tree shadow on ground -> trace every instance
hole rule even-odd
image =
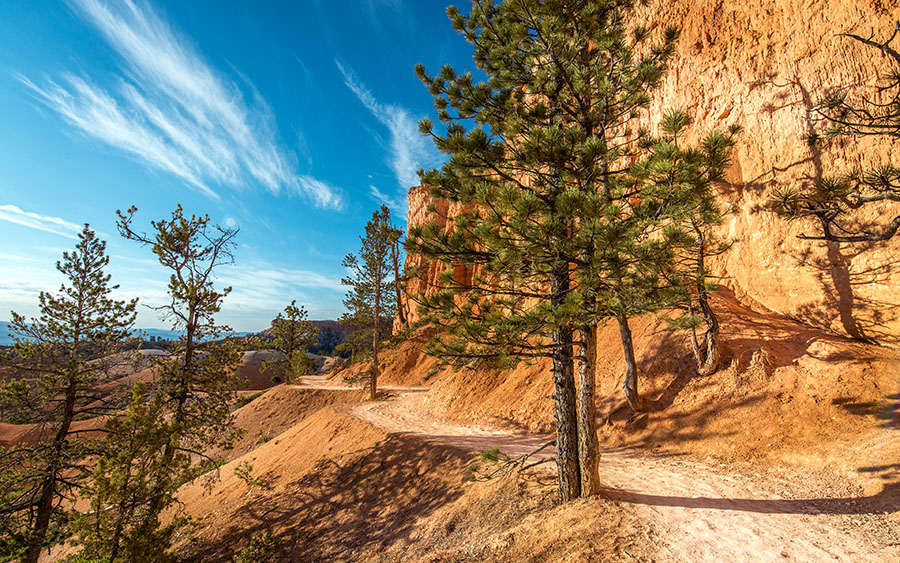
[[[227,561],[254,537],[272,532],[283,540],[273,560],[284,561],[348,560],[362,549],[380,545],[385,546],[409,536],[414,529],[417,520],[460,496],[467,472],[465,468],[470,455],[457,449],[432,447],[408,436],[390,435],[387,439],[367,449],[335,457],[319,459],[312,470],[293,482],[246,501],[221,520],[226,523],[223,529],[216,530],[214,539],[199,538],[182,561]]]
[[[893,512],[900,508],[900,483],[890,483],[885,485],[880,492],[873,495],[851,498],[770,499],[720,498],[706,497],[670,496],[640,493],[619,489],[607,488],[602,491],[607,497],[621,502],[651,506],[680,507],[695,509],[710,509],[771,514],[807,514],[811,515],[826,514],[850,515],[855,514],[879,514],[886,511]]]
[[[727,351],[724,362],[734,358],[739,369],[746,369],[751,362],[753,354],[760,350],[764,355],[767,366],[774,369],[794,364],[797,359],[806,355],[825,361],[837,361],[847,363],[860,363],[884,358],[884,352],[874,347],[860,345],[857,339],[839,335],[821,328],[814,327],[790,317],[772,312],[762,313],[745,306],[738,301],[731,290],[722,287],[715,294],[716,311],[719,316],[722,327],[722,339]],[[826,352],[816,351],[813,344],[822,343],[829,345]]]
[[[891,361],[891,351],[806,325],[783,315],[751,308],[738,301],[731,290],[720,287],[711,300],[720,321],[722,358],[719,371],[709,376],[698,376],[686,335],[660,329],[661,324],[651,325],[644,323],[635,333],[636,351],[640,368],[639,385],[647,416],[638,418],[626,405],[619,389],[605,382],[598,396],[598,412],[602,428],[606,429],[605,443],[669,449],[698,440],[721,440],[722,455],[754,450],[757,446],[746,441],[732,442],[730,437],[745,434],[747,425],[756,423],[738,411],[781,412],[779,405],[791,400],[792,387],[783,388],[784,382],[776,379],[776,369],[802,365],[814,370],[816,362],[837,363],[852,369],[866,369],[871,362]],[[890,411],[897,397],[888,397],[888,401],[869,404],[872,398],[867,396],[865,400],[845,398],[844,408],[849,412],[862,414],[870,412],[896,427],[896,421],[890,422]],[[825,400],[835,398],[826,394]],[[760,437],[762,447],[767,443]]]
[[[893,463],[895,464],[890,464],[867,466],[861,467],[856,471],[879,478],[885,481],[891,481],[895,480],[900,481],[900,463]]]
[[[859,416],[872,416],[879,420],[884,421],[882,426],[887,429],[892,429],[896,430],[900,425],[900,393],[894,393],[886,396],[884,400],[880,401],[859,401],[852,397],[839,397],[831,400],[832,404],[839,406],[842,409],[851,414]]]

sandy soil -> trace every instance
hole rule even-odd
[[[616,322],[602,324],[598,331],[597,411],[603,424],[599,440],[606,448],[635,448],[674,455],[688,455],[728,462],[803,466],[814,472],[826,464],[833,470],[865,478],[900,459],[900,358],[896,350],[849,340],[741,301],[724,287],[711,300],[722,325],[722,368],[710,376],[698,377],[685,335],[665,330],[665,324],[653,314],[633,318],[632,327],[639,370],[639,388],[647,406],[648,424],[636,428],[627,424],[633,413],[623,406],[622,384],[625,370]],[[553,383],[548,362],[523,363],[505,372],[484,365],[471,369],[443,367],[423,350],[435,331],[426,327],[384,352],[381,384],[430,387],[426,399],[428,411],[447,415],[464,424],[510,425],[530,433],[554,431]],[[337,373],[335,379],[362,374],[370,365],[360,362]]]
[[[742,473],[730,467],[711,465],[671,456],[651,456],[628,449],[604,452],[601,463],[601,479],[606,485],[604,495],[639,513],[656,527],[662,561],[828,560],[883,561],[900,559],[900,530],[887,513],[897,510],[899,494],[896,485],[885,485],[880,492],[867,496],[842,489],[841,479],[773,469],[764,474]],[[471,427],[435,418],[422,408],[424,392],[405,391],[395,400],[362,403],[353,409],[354,415],[389,432],[412,434],[430,444],[478,451],[496,446],[514,457],[531,451],[553,437],[523,433],[497,428]],[[549,450],[539,455],[551,456],[553,452]]]
[[[358,403],[362,395],[361,391],[344,388],[331,390],[319,389],[312,390],[304,387],[279,385],[270,389],[244,406],[234,411],[234,426],[242,430],[242,435],[228,448],[215,448],[205,452],[209,457],[230,461],[247,453],[283,433],[323,407],[348,403]]]
[[[180,507],[196,524],[178,539],[175,551],[185,561],[207,562],[228,560],[253,537],[270,531],[284,540],[273,561],[319,560],[452,562],[473,561],[824,561],[900,561],[900,465],[888,455],[825,468],[805,464],[763,463],[753,456],[735,460],[712,459],[703,448],[685,455],[669,450],[606,443],[600,469],[605,488],[601,496],[556,506],[553,461],[515,478],[468,484],[469,468],[479,452],[495,447],[512,456],[528,454],[552,439],[551,435],[509,422],[478,419],[476,424],[442,408],[436,397],[448,389],[418,386],[414,377],[392,372],[377,401],[361,401],[365,393],[342,384],[339,377],[309,376],[299,386],[279,385],[235,412],[237,424],[247,431],[234,449],[217,453],[227,462],[213,479],[201,478],[179,490]],[[883,431],[879,436],[858,435],[853,449],[834,454],[842,459],[867,452],[894,452],[884,445],[899,438]],[[251,486],[237,477],[234,470],[239,463],[252,463],[252,474],[264,484]],[[551,461],[552,448],[538,454]],[[855,475],[839,472],[851,466]],[[860,479],[861,462],[868,473]]]

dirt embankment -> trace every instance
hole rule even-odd
[[[300,413],[302,421],[221,468],[219,480],[201,479],[181,489],[179,498],[198,526],[177,546],[178,555],[187,561],[225,561],[254,538],[269,533],[282,538],[271,560],[412,561],[583,561],[587,560],[704,561],[763,559],[880,561],[900,556],[900,522],[887,514],[897,507],[897,484],[884,484],[871,494],[827,471],[812,472],[760,467],[753,464],[723,465],[626,449],[604,452],[600,470],[604,489],[602,496],[557,506],[552,462],[514,478],[468,483],[473,462],[489,470],[496,466],[478,459],[478,452],[496,446],[514,456],[531,451],[548,438],[513,428],[475,427],[434,415],[425,407],[430,391],[388,389],[394,399],[342,404]],[[311,389],[285,389],[289,393],[358,395],[358,391],[327,389],[318,380]],[[246,483],[234,474],[235,467],[250,462],[255,483]],[[248,414],[274,412],[284,407],[273,399]]]
[[[448,442],[445,431],[429,437],[374,424],[346,405],[322,407],[280,434],[220,468],[219,479],[202,478],[182,488],[178,495],[184,510],[196,523],[189,536],[182,537],[175,549],[181,561],[227,561],[254,538],[270,533],[281,539],[271,561],[502,561],[525,560],[579,561],[592,558],[622,558],[624,551],[646,557],[657,549],[644,541],[651,527],[632,512],[615,510],[615,502],[599,498],[556,507],[553,476],[532,472],[520,480],[500,480],[475,484],[469,483],[469,466],[478,455],[470,446]],[[252,465],[252,477],[260,482],[251,485],[235,476],[234,469],[245,462]],[[390,405],[405,411],[407,404],[391,401],[361,404],[367,410]],[[346,393],[356,395],[354,391],[311,389],[308,394]],[[278,410],[273,402],[259,405],[259,411]],[[458,426],[453,432],[468,430]]]
[[[601,328],[598,339],[597,405],[601,424],[600,439],[606,447],[641,446],[661,453],[686,454],[728,461],[765,461],[817,467],[823,464],[864,477],[878,471],[884,460],[900,458],[900,437],[891,416],[898,399],[900,364],[895,350],[858,342],[802,324],[781,315],[744,305],[725,288],[714,296],[714,308],[720,317],[724,352],[722,369],[708,377],[697,377],[685,335],[665,331],[663,323],[652,315],[634,319],[635,347],[640,369],[640,390],[648,404],[649,418],[645,427],[626,428],[630,412],[622,408],[623,360],[617,330],[613,322]],[[422,407],[461,421],[508,425],[530,431],[544,432],[553,430],[552,382],[546,362],[520,366],[506,373],[491,369],[455,370],[439,367],[435,359],[425,356],[422,348],[428,336],[423,331],[384,354],[383,384],[428,385],[431,389]],[[350,369],[360,372],[369,368],[360,364]]]
[[[390,435],[382,430],[348,415],[345,410],[325,407],[270,441],[221,468],[221,481],[199,481],[180,490],[179,499],[200,525],[177,551],[187,561],[227,561],[253,537],[269,531],[283,539],[276,561],[357,560],[361,550],[379,542],[390,544],[410,534],[418,518],[461,495],[467,454],[435,447],[423,447],[420,442],[400,435]],[[252,464],[252,476],[260,480],[259,486],[251,487],[234,475],[234,468],[243,461]]]
[[[242,435],[233,443],[233,447],[226,449],[217,448],[206,453],[212,458],[230,461],[245,454],[260,445],[268,442],[326,406],[346,405],[359,403],[363,395],[361,391],[348,389],[336,390],[314,390],[282,385],[272,388],[246,405],[234,411],[234,426],[242,430]]]

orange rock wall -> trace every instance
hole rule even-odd
[[[735,243],[730,251],[713,264],[723,281],[744,301],[838,333],[895,345],[900,338],[900,240],[870,244],[840,244],[798,239],[797,234],[815,234],[816,225],[807,221],[785,222],[765,207],[770,191],[779,184],[798,184],[856,167],[900,161],[900,144],[878,139],[850,140],[822,148],[811,149],[804,138],[812,130],[808,111],[829,87],[853,84],[860,92],[870,91],[878,72],[890,70],[887,58],[849,38],[837,37],[838,32],[886,37],[900,15],[900,2],[869,0],[656,0],[641,11],[640,18],[679,25],[683,32],[670,70],[650,112],[650,124],[657,122],[664,108],[681,107],[695,118],[694,138],[710,129],[737,123],[743,127],[722,197],[737,210],[723,226],[722,235]],[[418,186],[410,190],[409,225],[430,221],[427,189]],[[411,295],[436,280],[437,268],[425,267],[422,280],[412,280],[407,289]],[[437,203],[438,221],[455,213],[454,206],[444,202]],[[408,265],[419,266],[418,257],[408,257]],[[412,320],[417,318],[415,303],[409,305]],[[874,214],[862,219],[878,219]]]
[[[852,85],[860,92],[870,92],[878,73],[892,69],[887,58],[874,49],[835,34],[848,33],[886,39],[900,16],[900,2],[871,0],[757,0],[753,2],[730,0],[655,0],[643,13],[680,26],[682,33],[675,60],[651,112],[651,121],[657,120],[664,108],[681,107],[694,116],[697,133],[738,122],[743,128],[722,196],[738,210],[726,223],[721,233],[735,243],[731,251],[716,262],[718,272],[739,297],[809,324],[852,336],[896,344],[900,335],[900,237],[888,243],[840,244],[798,239],[796,235],[816,233],[813,222],[785,222],[765,208],[771,189],[780,184],[798,184],[860,166],[900,162],[900,145],[880,139],[851,140],[823,149],[811,149],[804,138],[811,130],[808,111],[830,87]]]
[[[426,224],[435,221],[447,229],[453,217],[461,211],[461,206],[447,201],[436,201],[430,197],[427,186],[418,186],[410,189],[408,197],[409,201],[408,227]],[[406,262],[407,271],[416,270],[418,275],[408,281],[402,299],[410,324],[421,318],[417,310],[417,304],[409,298],[437,285],[437,278],[442,269],[441,265],[434,263],[429,263],[420,256],[407,253]],[[454,274],[456,280],[461,283],[471,278],[471,274],[466,268],[461,266]],[[433,204],[433,210],[428,209]]]

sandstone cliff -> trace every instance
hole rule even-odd
[[[797,234],[815,234],[816,225],[810,222],[785,222],[765,207],[772,187],[810,182],[819,177],[877,163],[900,162],[900,144],[878,139],[853,140],[813,149],[805,140],[812,127],[808,111],[829,88],[848,85],[869,92],[879,73],[890,69],[886,56],[838,33],[887,36],[900,15],[900,3],[874,0],[764,0],[750,3],[736,0],[657,0],[642,11],[642,17],[679,25],[683,32],[672,66],[650,112],[650,123],[656,122],[664,109],[678,107],[688,111],[695,119],[694,135],[738,122],[743,128],[721,197],[738,210],[724,225],[722,235],[735,243],[730,252],[714,262],[716,272],[740,300],[837,333],[894,345],[900,337],[900,240],[871,244],[841,244],[799,239]],[[409,191],[409,226],[452,217],[456,209],[446,202],[437,202],[435,214],[428,211],[428,190],[418,186]],[[422,280],[412,281],[407,290],[413,294],[436,280],[436,268],[425,267]],[[409,257],[408,266],[420,266],[418,257]],[[416,306],[410,303],[413,320]]]
[[[858,91],[870,91],[879,73],[891,69],[887,59],[872,48],[836,34],[849,33],[886,39],[900,15],[900,2],[865,0],[662,1],[655,2],[644,12],[681,27],[682,35],[674,62],[652,112],[657,118],[663,108],[682,107],[695,117],[698,131],[737,122],[744,127],[722,196],[739,209],[726,224],[723,234],[735,242],[732,250],[715,265],[741,300],[756,303],[805,323],[855,337],[896,344],[900,334],[900,240],[873,244],[841,244],[799,240],[798,233],[814,234],[816,225],[804,222],[786,223],[765,208],[770,189],[777,185],[809,182],[818,177],[878,163],[900,162],[900,145],[880,139],[853,140],[820,149],[811,149],[805,139],[811,127],[808,111],[828,89],[838,86],[852,86]]]

